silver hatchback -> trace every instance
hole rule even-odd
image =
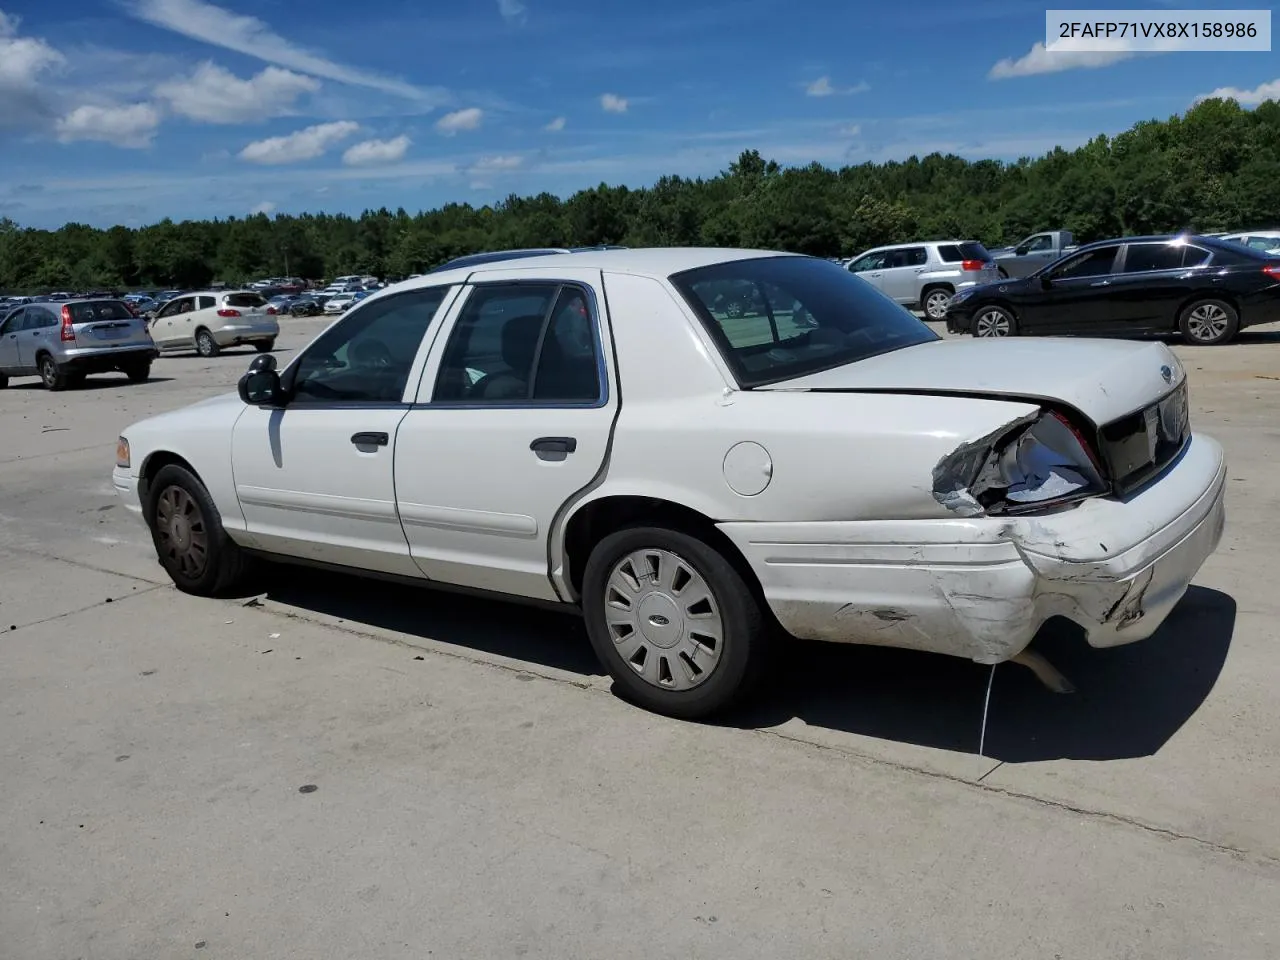
[[[866,251],[849,262],[848,269],[902,305],[923,311],[929,320],[945,321],[947,304],[956,291],[1000,280],[998,269],[992,257],[980,242],[947,240],[885,246]]]
[[[124,372],[132,382],[143,382],[149,379],[151,364],[158,353],[144,319],[136,317],[121,300],[99,299],[49,303],[29,303],[8,312],[0,323],[0,387],[6,387],[10,377],[39,376],[47,389],[58,390],[81,383],[87,375],[113,371]]]

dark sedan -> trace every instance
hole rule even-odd
[[[1280,258],[1211,237],[1183,236],[1133,237],[1086,245],[1024,279],[1003,281],[959,292],[948,303],[946,318],[947,330],[982,337],[1025,335],[1123,335],[1180,333],[1187,343],[1205,345],[1227,343],[1243,327],[1280,321]]]

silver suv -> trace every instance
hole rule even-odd
[[[29,303],[7,312],[0,323],[0,388],[7,386],[10,376],[39,376],[48,390],[59,390],[81,383],[87,375],[117,370],[124,372],[132,382],[146,382],[157,351],[144,319],[135,317],[121,300],[98,299],[48,303]]]
[[[923,311],[928,320],[945,321],[947,303],[957,290],[999,281],[998,269],[992,257],[980,242],[948,240],[876,247],[853,258],[846,268],[902,305]]]

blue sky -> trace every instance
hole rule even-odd
[[[412,211],[456,200],[476,204],[546,190],[563,195],[600,182],[646,185],[662,174],[713,175],[748,147],[787,165],[818,161],[831,166],[948,151],[972,158],[1016,159],[1182,111],[1202,95],[1226,90],[1248,104],[1280,95],[1280,64],[1273,53],[1047,54],[1044,49],[1044,5],[1014,0],[915,0],[911,4],[816,0],[645,0],[472,0],[450,4],[386,0],[219,0],[0,0],[0,215],[41,228],[76,221],[102,226],[265,212],[344,211],[403,206]]]

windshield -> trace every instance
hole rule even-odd
[[[683,272],[670,278],[712,335],[741,386],[746,388],[779,382],[939,338],[927,325],[856,275],[828,261],[810,257],[784,256],[732,261]]]

